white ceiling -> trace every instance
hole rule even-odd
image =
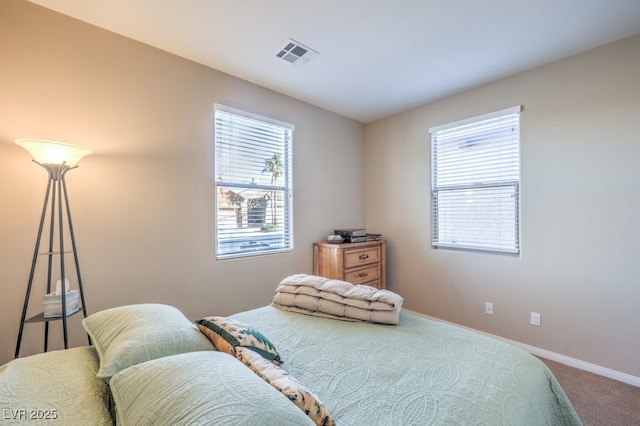
[[[640,33],[640,0],[107,0],[28,0],[62,13],[365,123],[397,112],[632,35]],[[278,59],[274,56],[290,37],[320,52],[315,59],[300,68]]]

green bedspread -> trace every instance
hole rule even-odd
[[[403,312],[398,326],[347,322],[282,311],[272,307],[265,307],[232,316],[261,331],[276,347],[285,361],[282,367],[316,394],[326,406],[340,425],[555,425],[581,425],[580,421],[559,383],[543,363],[520,348],[461,328],[433,321]]]
[[[281,367],[319,398],[340,426],[443,425],[517,426],[522,425],[580,425],[580,421],[557,380],[542,362],[519,348],[471,331],[401,312],[399,325],[386,325],[321,318],[280,310],[269,306],[232,315],[260,331],[277,349],[284,362]],[[96,375],[100,364],[95,347],[82,347],[16,359],[0,367],[0,424],[22,424],[26,423],[76,425],[106,425],[114,423],[109,404],[114,401],[120,424],[178,425],[209,424],[221,425],[250,424],[310,424],[310,419],[295,405],[231,355],[213,350],[168,354],[123,369],[112,377],[111,387]],[[145,339],[141,349],[144,353],[155,354],[154,346],[165,344],[163,339]],[[146,306],[130,306],[131,311],[145,310]],[[157,329],[157,321],[142,326]],[[161,326],[161,331],[172,326],[170,322]]]

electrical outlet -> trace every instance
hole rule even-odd
[[[493,304],[489,302],[486,302],[485,305],[485,313],[491,315],[493,315],[494,311],[493,310]]]
[[[531,313],[531,324],[535,326],[540,326],[541,324],[541,317],[540,313],[532,312]]]

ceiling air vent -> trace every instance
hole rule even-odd
[[[298,66],[301,66],[307,63],[319,54],[318,52],[290,38],[286,44],[277,52],[276,56],[282,60]]]

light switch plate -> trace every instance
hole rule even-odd
[[[535,312],[531,312],[531,324],[536,326],[540,326],[541,324],[541,317],[540,313]]]

